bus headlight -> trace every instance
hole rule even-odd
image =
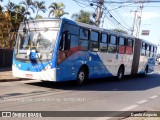
[[[18,68],[18,67],[15,63],[11,64],[14,66],[12,67]]]
[[[42,70],[45,71],[51,69],[51,65],[53,64],[49,64]]]

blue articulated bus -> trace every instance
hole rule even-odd
[[[140,73],[147,75],[146,74],[154,70],[155,60],[154,61],[157,48],[155,45],[144,40],[137,38],[133,36],[104,29],[95,26],[77,22],[64,18],[60,19],[42,19],[36,20],[26,21],[21,24],[19,28],[13,55],[13,65],[12,63],[13,76],[21,78],[25,78],[36,79],[46,81],[61,81],[76,80],[78,84],[82,84],[84,80],[91,78],[99,78],[113,76],[117,76],[118,79],[122,79],[123,75],[132,75]]]

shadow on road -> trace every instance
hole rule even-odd
[[[113,77],[109,78],[97,79],[91,79],[87,81],[84,85],[80,86],[76,86],[74,82],[57,82],[59,83],[51,82],[42,82],[26,83],[27,85],[31,85],[40,87],[44,87],[53,89],[68,90],[75,90],[92,91],[115,91],[116,88],[116,91],[141,91],[154,88],[160,86],[160,74],[151,74],[146,77],[139,76],[125,76],[124,80],[119,81],[115,78]]]

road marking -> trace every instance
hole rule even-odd
[[[99,118],[95,119],[97,120],[107,120],[113,118],[111,117],[101,117]]]
[[[143,100],[136,103],[141,104],[142,104],[148,101],[149,100]]]
[[[159,96],[155,95],[149,98],[153,99],[158,97]]]
[[[121,111],[127,111],[132,109],[138,106],[139,105],[134,105],[130,106],[120,110]]]
[[[109,115],[110,116],[116,116],[121,114],[125,111],[128,111],[132,109],[137,107],[139,105],[134,105],[130,106],[120,110],[117,110],[120,112],[118,114],[114,113]],[[95,119],[97,120],[107,120],[112,118],[114,117],[101,117],[99,118]]]
[[[125,111],[128,111],[135,108],[139,106],[140,105],[132,105],[123,109],[117,111],[123,111],[121,112]],[[113,117],[101,117],[97,119],[95,120],[107,120],[113,118]],[[136,103],[141,104],[142,104],[148,101],[149,100],[143,100]],[[155,95],[149,98],[153,99],[158,97],[159,96]],[[111,116],[114,115],[113,116],[118,114],[114,114],[115,113],[111,114]]]

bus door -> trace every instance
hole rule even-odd
[[[60,80],[63,79],[67,79],[64,77],[67,77],[67,75],[65,75],[67,72],[70,68],[71,66],[69,65],[69,61],[67,61],[68,55],[69,57],[70,42],[70,36],[68,32],[67,31],[63,32],[61,38],[59,46],[58,57],[57,63],[58,65],[57,71],[58,69],[58,75]],[[68,67],[68,70],[67,69]]]
[[[71,25],[69,24],[65,24],[63,29],[62,32],[62,33],[59,45],[58,58],[57,62],[58,66],[57,67],[58,75],[60,80],[74,80],[76,77],[76,73],[75,75],[76,68],[75,66],[76,60],[78,56],[78,55],[74,53],[77,53],[78,49],[79,32],[79,28],[76,26]]]

